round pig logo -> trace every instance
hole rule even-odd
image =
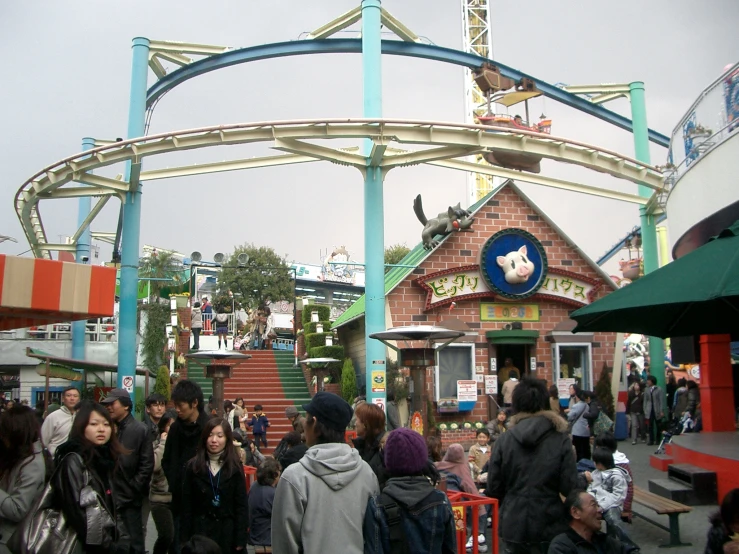
[[[521,229],[512,228],[501,231],[490,237],[481,250],[481,261],[480,266],[483,277],[492,290],[501,297],[513,299],[522,299],[536,294],[542,283],[547,271],[547,261],[546,254],[542,245],[532,234]]]

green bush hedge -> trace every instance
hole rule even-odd
[[[331,323],[328,321],[322,321],[318,322],[308,322],[303,325],[304,333],[307,334],[316,333],[316,328],[319,323],[323,325],[324,332],[329,331],[331,327]]]
[[[304,307],[302,313],[302,322],[304,326],[311,321],[311,311],[318,311],[319,321],[329,321],[330,315],[330,310],[329,306],[319,305],[315,304],[311,304]]]
[[[305,344],[308,351],[312,348],[318,347],[325,346],[325,337],[332,333],[311,333],[309,334],[305,334]]]
[[[331,375],[333,382],[340,382],[344,356],[344,346],[319,346],[308,349],[309,357],[312,358],[333,358],[341,361],[338,362],[330,363],[327,368],[328,373]]]

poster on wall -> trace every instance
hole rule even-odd
[[[372,392],[374,393],[378,392],[383,393],[385,392],[385,379],[386,379],[384,370],[372,370]]]
[[[570,394],[569,391],[569,387],[576,384],[576,378],[565,378],[557,380],[557,385],[559,396],[559,398],[569,398]]]
[[[477,380],[457,380],[457,398],[458,402],[477,402]]]
[[[485,394],[492,395],[497,394],[498,390],[498,384],[497,375],[485,375]]]

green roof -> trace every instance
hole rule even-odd
[[[408,266],[412,267],[392,267],[389,272],[385,274],[384,287],[385,295],[389,294],[395,288],[416,268],[429,256],[437,249],[428,250],[424,249],[423,242],[419,242],[397,265]],[[335,320],[332,326],[333,330],[363,316],[365,312],[365,295],[363,295]],[[492,191],[479,200],[468,209],[473,215],[483,207],[488,200],[502,188],[507,182]],[[446,235],[436,235],[435,240],[441,244],[453,233]]]

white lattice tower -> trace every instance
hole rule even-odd
[[[461,0],[463,25],[463,50],[490,59],[492,55],[491,4],[491,0]],[[466,69],[464,78],[465,98],[465,115],[467,123],[477,123],[476,116],[485,115],[487,111],[486,98],[473,79],[473,75],[471,69]],[[487,175],[476,173],[469,173],[467,190],[469,204],[474,203],[492,190],[501,179]],[[481,156],[477,154],[475,161],[481,164],[488,164]]]

